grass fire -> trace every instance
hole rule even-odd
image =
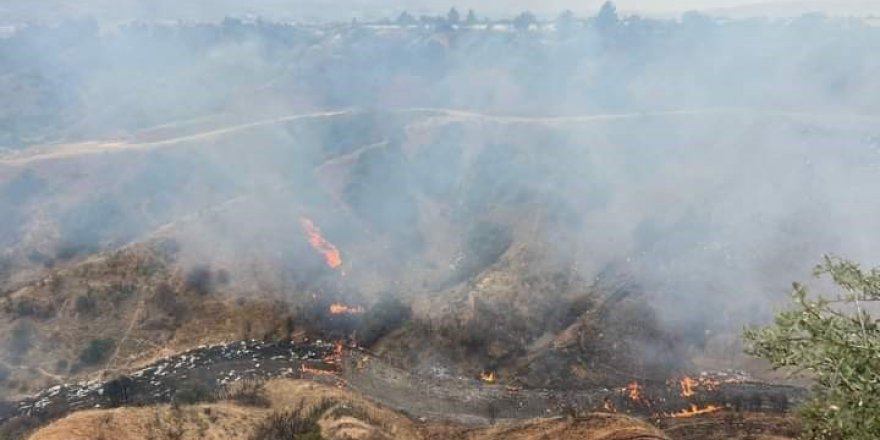
[[[880,0],[629,0],[618,9],[613,0],[470,1],[467,8],[438,0],[0,0],[0,422],[0,440],[281,440],[535,440],[544,438],[686,440],[877,440],[880,428],[880,272],[825,252],[880,262],[880,73]]]
[[[337,269],[342,265],[342,259],[340,253],[336,247],[322,236],[319,228],[308,218],[301,218],[300,223],[307,235],[308,240],[311,246],[322,255],[326,263],[330,268]]]
[[[677,418],[686,418],[698,416],[708,414],[714,413],[722,410],[723,408],[711,404],[701,407],[697,405],[693,404],[687,409],[677,412],[670,414],[670,417]]]
[[[681,395],[684,397],[693,397],[696,393],[695,388],[698,384],[698,382],[688,376],[686,376],[681,379],[680,383],[681,389]]]
[[[480,373],[480,380],[488,384],[493,384],[495,383],[497,378],[496,375],[495,371],[491,370],[484,370],[484,371]]]
[[[648,402],[642,394],[642,389],[641,385],[637,382],[632,382],[625,387],[624,391],[629,399],[634,403],[640,405],[648,405]]]
[[[335,303],[330,305],[329,309],[330,315],[359,315],[364,314],[366,310],[363,306],[350,306],[345,304]]]

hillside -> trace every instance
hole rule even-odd
[[[321,151],[304,150],[314,159],[308,173],[288,175],[282,161],[251,163],[264,183],[248,188],[211,185],[211,170],[189,171],[185,186],[155,187],[141,199],[129,192],[113,195],[119,185],[107,186],[104,203],[120,204],[117,213],[139,205],[138,221],[117,229],[128,219],[117,216],[111,228],[96,228],[81,250],[47,264],[24,256],[65,245],[40,232],[40,245],[22,240],[9,255],[17,278],[0,302],[7,358],[2,392],[10,399],[72,381],[113,379],[176,353],[226,341],[330,338],[367,347],[394,367],[431,380],[447,377],[477,377],[488,370],[505,386],[544,389],[615,389],[637,380],[651,387],[706,365],[744,368],[761,378],[764,370],[739,358],[719,358],[712,352],[729,349],[673,324],[659,299],[668,294],[658,283],[649,291],[630,273],[579,243],[557,241],[583,227],[575,219],[586,211],[567,192],[549,191],[544,179],[523,180],[499,170],[516,170],[519,175],[549,176],[574,193],[594,177],[567,170],[573,158],[584,154],[580,143],[565,139],[591,139],[590,154],[610,153],[602,139],[627,133],[630,125],[729,122],[731,117],[775,119],[785,126],[810,116],[753,115],[736,112],[670,113],[554,118],[505,117],[433,110],[398,111],[391,118],[360,112],[273,121],[158,141],[147,147],[121,145],[106,153],[70,149],[57,156],[40,151],[19,155],[6,166],[37,177],[52,190],[35,194],[29,203],[34,212],[57,209],[57,200],[76,200],[85,188],[109,177],[109,169],[126,169],[132,185],[142,185],[153,162],[166,160],[217,161],[240,154],[236,136],[296,129],[335,137],[326,127],[366,127],[376,141],[363,146],[344,139],[323,143]],[[357,380],[353,389],[402,409],[411,405]],[[250,157],[275,157],[272,142],[247,144]],[[170,210],[153,203],[172,194],[181,203]],[[26,228],[60,228],[25,215]],[[581,274],[596,264],[604,264],[601,274],[590,281]],[[558,142],[530,147],[528,140],[550,136]],[[338,252],[339,267],[328,267],[327,250]],[[75,165],[77,185],[69,185],[65,169]],[[350,308],[354,313],[335,315],[333,304]],[[325,243],[316,248],[312,233],[320,234]],[[303,184],[320,190],[304,193],[296,190]],[[247,181],[246,168],[239,168],[240,180]],[[528,215],[516,215],[526,206],[533,207]],[[107,221],[100,213],[88,221]],[[495,129],[495,140],[484,137]]]
[[[643,128],[636,141],[651,124],[728,124],[732,117],[773,120],[795,127],[810,117],[730,112],[625,115],[603,118],[506,118],[440,111],[399,112],[377,125],[378,115],[366,113],[287,119],[156,142],[162,147],[120,146],[113,152],[74,151],[54,157],[38,151],[7,162],[14,188],[25,174],[47,189],[31,195],[21,222],[38,241],[21,240],[6,253],[13,286],[1,301],[7,348],[15,357],[7,363],[12,375],[6,386],[9,392],[30,390],[87,371],[123,369],[165,354],[209,343],[245,338],[281,337],[306,332],[344,333],[355,323],[320,321],[332,302],[369,307],[394,298],[412,311],[411,323],[398,330],[388,326],[356,337],[411,369],[430,371],[438,362],[467,376],[488,367],[532,385],[552,385],[528,371],[543,371],[548,362],[573,372],[582,386],[619,382],[652,374],[661,379],[688,365],[682,338],[699,337],[662,322],[677,315],[664,307],[677,284],[655,283],[677,269],[657,267],[641,280],[612,261],[628,258],[631,267],[654,265],[650,256],[632,259],[642,246],[663,247],[661,235],[602,252],[595,243],[558,240],[579,233],[584,215],[599,226],[605,214],[594,210],[604,202],[574,199],[580,189],[601,182],[599,165],[630,153],[604,144],[609,137],[621,138],[634,123]],[[326,124],[336,128],[366,127],[375,142],[325,141],[320,150],[278,150],[270,134],[282,130],[308,130],[322,136],[334,136]],[[308,216],[341,252],[342,267],[330,269],[309,242],[300,220]],[[153,165],[170,160],[204,164],[185,173],[185,185],[154,186]],[[235,136],[270,136],[263,142],[248,142],[249,165],[236,170],[237,186],[214,174],[230,158],[243,154]],[[79,358],[91,341],[112,340],[112,355],[84,367]],[[281,152],[315,158],[311,166],[298,162],[296,175],[276,156]],[[675,222],[687,221],[690,207],[681,207],[658,220],[675,232]],[[80,205],[90,187],[105,188],[103,195],[89,193],[112,213]],[[697,135],[681,146],[665,146],[668,156],[707,142]],[[634,347],[657,346],[658,353],[622,349],[620,337]],[[734,305],[724,301],[703,305],[722,308],[736,322]],[[613,335],[604,341],[584,337],[598,327]],[[626,371],[626,375],[592,376],[602,369]],[[142,196],[119,189],[152,185]],[[56,214],[63,202],[82,214]],[[581,274],[604,269],[603,277],[589,280]],[[571,164],[589,165],[592,160],[596,173],[573,168]],[[538,138],[556,138],[555,144],[528,144]],[[744,312],[750,307],[747,299],[735,305]],[[837,123],[841,127],[858,127],[858,121]],[[722,183],[727,177],[716,173],[711,179]],[[109,249],[96,257],[88,253],[101,248]],[[706,199],[696,194],[693,203],[705,203]],[[547,177],[524,181],[521,175]],[[49,230],[71,231],[53,236]]]
[[[778,419],[754,417],[744,422],[703,418],[699,424],[674,423],[665,432],[628,417],[610,414],[591,414],[574,417],[501,422],[488,427],[478,427],[449,423],[425,423],[384,408],[346,391],[302,381],[276,381],[267,383],[258,393],[265,396],[258,406],[247,406],[235,401],[211,403],[174,407],[166,406],[83,411],[71,415],[37,431],[29,439],[34,440],[116,438],[121,440],[146,438],[167,439],[173,438],[184,439],[207,438],[220,440],[281,438],[284,432],[327,439],[376,439],[425,440],[442,439],[483,440],[506,439],[537,440],[557,438],[575,438],[602,440],[738,439],[781,440],[786,438],[763,433],[782,432],[786,423]],[[723,426],[732,424],[752,425],[751,433],[742,437],[730,436]],[[725,437],[715,437],[712,431]]]
[[[217,22],[127,22],[106,26],[87,19],[12,28],[0,41],[0,153],[0,434],[3,440],[68,438],[241,439],[308,438],[418,439],[773,440],[795,438],[800,424],[792,411],[809,399],[809,380],[795,382],[743,353],[742,329],[770,322],[794,279],[802,279],[825,252],[872,263],[880,239],[865,231],[876,231],[875,190],[880,184],[880,138],[875,68],[880,65],[880,31],[864,21],[814,15],[791,20],[719,20],[696,13],[669,21],[628,15],[609,4],[588,21],[566,13],[551,22],[528,14],[485,21],[451,12],[446,17],[399,15],[358,3],[386,20],[331,23],[230,17]],[[121,5],[107,12],[129,14]]]

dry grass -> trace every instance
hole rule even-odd
[[[339,439],[353,440],[358,439],[417,440],[422,438],[409,418],[380,407],[350,392],[305,381],[273,380],[263,386],[268,407],[242,406],[229,403],[209,404],[175,407],[165,405],[143,408],[121,408],[106,410],[91,410],[74,413],[39,430],[31,436],[29,440],[186,440],[195,439],[228,440],[236,439],[249,440],[275,423],[316,424],[320,429],[321,437],[328,440]]]
[[[797,418],[792,415],[788,415],[757,413],[722,413],[701,417],[678,419],[669,419],[664,421],[665,431],[672,439],[679,440],[793,440],[800,430]]]
[[[30,437],[31,440],[194,440],[198,439],[213,440],[222,440],[246,438],[253,432],[256,426],[265,416],[266,410],[239,407],[222,404],[174,408],[169,406],[161,406],[142,408],[123,408],[107,410],[92,410],[75,413],[39,430]]]
[[[267,382],[261,387],[263,400],[268,406],[245,406],[230,402],[174,407],[166,405],[143,408],[122,408],[107,410],[91,410],[75,413],[39,430],[29,440],[184,440],[197,439],[220,440],[265,440],[278,433],[305,432],[313,438],[319,432],[322,440],[556,440],[571,439],[594,440],[698,440],[715,439],[792,440],[789,436],[770,435],[786,425],[794,426],[790,417],[770,416],[756,414],[743,419],[751,427],[744,432],[730,432],[729,422],[722,416],[676,421],[665,432],[640,420],[617,414],[590,414],[583,417],[540,419],[501,423],[490,426],[467,426],[454,423],[419,423],[400,413],[382,407],[350,391],[306,381],[277,379]]]
[[[535,420],[477,428],[448,424],[434,424],[420,425],[399,413],[386,409],[348,391],[304,381],[274,380],[264,384],[265,395],[269,408],[237,406],[228,403],[186,406],[175,408],[166,405],[146,408],[123,408],[108,410],[92,410],[75,413],[40,430],[31,436],[31,440],[132,440],[139,439],[172,440],[207,439],[215,440],[252,439],[280,424],[319,426],[321,438],[329,440],[530,440],[553,440],[573,438],[589,440],[669,440],[662,432],[638,420],[618,415],[592,415],[584,418]]]
[[[384,438],[405,440],[421,438],[411,419],[393,411],[381,407],[349,391],[325,386],[306,381],[274,380],[266,383],[267,396],[273,408],[303,408],[307,410],[324,405],[329,401],[335,404],[328,407],[318,422],[325,438],[377,439]]]
[[[572,418],[538,419],[526,421],[501,424],[492,427],[472,428],[463,428],[452,425],[437,425],[426,428],[424,440],[551,440],[572,439],[595,440],[666,440],[670,439],[663,432],[643,422],[626,416],[609,414],[593,414],[585,417]]]
[[[11,397],[50,386],[55,383],[137,368],[196,346],[231,340],[262,338],[282,327],[287,310],[274,299],[256,296],[246,300],[234,298],[220,291],[204,295],[187,288],[183,272],[148,246],[136,246],[56,271],[45,279],[28,284],[0,298],[0,350],[13,345],[14,328],[25,327],[30,329],[27,348],[9,369],[12,375],[0,387],[0,397]],[[115,348],[93,364],[80,364],[81,352],[94,340],[107,340]]]

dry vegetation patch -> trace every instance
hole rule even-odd
[[[161,406],[139,408],[122,408],[107,410],[92,410],[75,413],[39,430],[30,437],[31,440],[191,440],[199,439],[216,440],[247,438],[264,416],[266,411],[223,404],[181,407]]]
[[[609,414],[591,414],[584,417],[572,418],[538,419],[526,421],[499,424],[491,427],[467,428],[451,425],[440,425],[428,428],[424,439],[429,440],[451,439],[460,440],[546,440],[569,439],[598,440],[666,440],[670,439],[663,432],[641,421],[625,416]]]

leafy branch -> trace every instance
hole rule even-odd
[[[812,295],[804,284],[794,283],[792,293],[793,307],[778,314],[771,326],[746,329],[747,353],[767,360],[776,368],[790,369],[793,374],[808,377],[815,382],[813,399],[801,409],[801,414],[804,420],[804,438],[818,440],[871,440],[880,438],[880,328],[869,312],[870,303],[880,302],[880,269],[865,270],[855,263],[835,257],[825,257],[824,262],[815,268],[814,276],[829,276],[842,291],[833,296]]]

